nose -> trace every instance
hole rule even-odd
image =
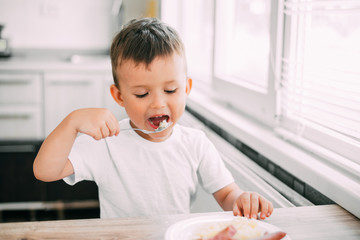
[[[166,103],[166,98],[163,94],[159,93],[154,93],[153,95],[152,93],[151,104],[151,108],[159,108],[157,109],[165,107]]]

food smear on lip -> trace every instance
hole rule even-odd
[[[259,226],[258,221],[254,219],[248,219],[244,217],[234,217],[233,221],[216,222],[212,223],[206,223],[199,228],[195,233],[194,239],[205,239],[213,237],[221,231],[227,227],[231,225],[237,230],[236,234],[231,239],[238,240],[246,240],[256,238],[265,235],[266,231],[263,227]]]

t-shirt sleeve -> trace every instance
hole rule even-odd
[[[74,143],[70,153],[68,157],[72,165],[75,173],[62,179],[68,184],[71,185],[77,184],[76,183],[84,180],[88,180],[93,181],[94,179],[94,171],[101,163],[101,154],[103,154],[103,149],[106,148],[104,139],[97,141],[91,137],[84,134],[77,137]]]
[[[201,184],[205,191],[211,194],[217,191],[235,181],[230,171],[226,167],[222,159],[221,158],[219,153],[211,141],[203,133],[203,140],[200,149],[202,149],[198,171],[198,175],[200,184]]]

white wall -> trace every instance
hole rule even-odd
[[[108,49],[114,34],[118,29],[118,23],[119,19],[126,21],[133,18],[145,16],[148,12],[152,0],[122,0],[123,16],[120,18],[112,14],[112,7],[115,0],[10,0],[0,0],[0,23],[6,25],[2,35],[10,40],[10,48],[15,49],[85,49],[97,50]]]

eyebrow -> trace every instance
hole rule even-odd
[[[131,87],[132,88],[145,88],[149,86],[147,85],[142,85],[144,84],[140,85],[136,85]],[[164,83],[165,84],[170,84],[175,83],[178,81],[174,80],[169,80]]]
[[[178,81],[174,80],[169,80],[165,82],[165,84],[169,84],[176,83]]]

